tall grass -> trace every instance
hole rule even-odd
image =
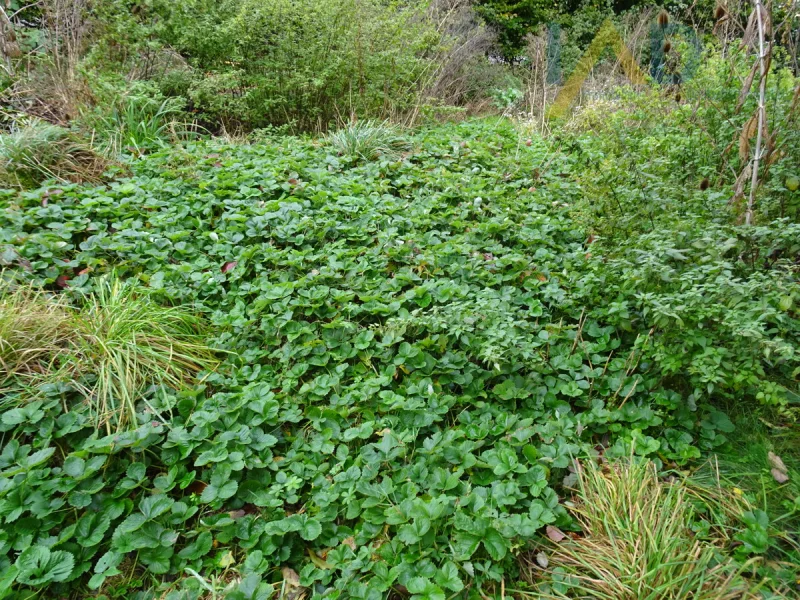
[[[162,306],[154,301],[148,292],[114,278],[102,280],[95,292],[86,297],[85,305],[79,314],[82,344],[81,353],[92,366],[94,381],[84,388],[94,420],[108,430],[125,428],[137,424],[138,402],[147,403],[147,391],[152,386],[182,387],[191,375],[205,369],[211,369],[215,362],[213,353],[204,342],[202,321],[183,308]]]
[[[26,287],[2,289],[0,304],[0,390],[67,377],[83,395],[86,407],[97,427],[112,432],[136,426],[140,415],[152,412],[151,418],[159,418],[147,401],[152,392],[162,386],[177,389],[184,387],[199,371],[212,369],[216,364],[215,355],[205,342],[205,328],[202,320],[184,307],[167,307],[156,302],[149,292],[110,276],[99,281],[94,292],[84,295],[80,309],[72,309],[60,296],[49,296]]]
[[[200,128],[181,119],[183,112],[183,106],[181,102],[171,98],[157,99],[151,97],[131,95],[118,98],[109,110],[93,114],[85,114],[83,118],[84,125],[93,130],[98,145],[110,156],[117,156],[126,152],[140,154],[165,147],[177,140],[197,137]]]
[[[583,530],[583,536],[566,539],[548,549],[548,582],[539,586],[540,597],[553,599],[586,598],[601,600],[658,600],[665,599],[728,600],[760,597],[738,574],[737,570],[721,554],[720,549],[726,541],[723,529],[703,540],[690,529],[697,517],[686,486],[661,480],[651,462],[623,462],[605,468],[588,461],[580,472],[578,501],[573,511]]]
[[[12,287],[9,283],[0,283],[0,392],[11,384],[13,379],[39,379],[58,369],[59,364],[74,345],[77,334],[73,321],[73,311],[60,299],[48,296],[43,292],[27,286]]]
[[[403,136],[398,128],[387,121],[379,122],[367,120],[349,124],[326,136],[327,143],[340,155],[350,158],[372,161],[382,157],[392,160],[399,158],[401,154],[410,150],[412,144]]]
[[[0,186],[18,187],[23,188],[34,187],[46,180],[53,179],[63,182],[98,182],[109,163],[92,148],[90,144],[82,141],[68,129],[35,119],[26,122],[22,122],[9,134],[0,134]]]

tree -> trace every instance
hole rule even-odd
[[[475,8],[477,13],[482,16],[489,26],[496,31],[499,44],[505,58],[511,60],[517,57],[525,44],[525,36],[556,13],[556,3],[542,0],[476,0]]]

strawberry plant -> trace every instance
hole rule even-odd
[[[112,269],[161,304],[190,306],[214,326],[206,341],[224,361],[188,385],[158,381],[138,397],[126,425],[111,433],[94,425],[82,373],[10,388],[0,406],[0,564],[4,589],[14,597],[128,593],[130,589],[158,588],[170,599],[228,593],[230,598],[267,598],[289,588],[331,598],[383,598],[392,590],[419,600],[498,594],[504,582],[517,577],[516,555],[548,526],[567,532],[576,529],[557,492],[575,457],[602,451],[608,456],[636,453],[666,464],[682,464],[724,443],[733,426],[715,402],[733,393],[755,400],[758,374],[775,379],[785,400],[796,361],[797,319],[772,301],[791,293],[784,271],[737,276],[734,257],[748,242],[722,228],[709,239],[654,240],[642,254],[623,258],[587,245],[587,231],[572,218],[583,192],[570,160],[539,143],[525,146],[508,122],[478,121],[420,131],[408,156],[353,161],[312,140],[273,136],[250,146],[206,141],[148,155],[133,163],[133,175],[96,188],[69,184],[2,193],[0,252],[6,278],[24,279],[78,305]],[[724,278],[715,294],[736,293],[731,309],[737,324],[754,314],[752,283],[766,286],[764,323],[752,332],[761,347],[737,343],[742,332],[680,280],[688,274],[709,286]],[[675,323],[707,324],[700,339],[700,324],[683,335]],[[729,255],[713,240],[733,236]],[[739,380],[730,364],[750,368]]]

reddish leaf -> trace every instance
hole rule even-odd
[[[238,262],[236,261],[230,261],[232,262],[227,262],[222,266],[221,271],[223,273],[227,273],[231,271],[237,266]]]
[[[68,284],[69,278],[70,280],[69,276],[63,274],[59,276],[58,276],[55,282],[58,286],[62,288],[66,288]]]
[[[549,525],[546,528],[546,533],[550,540],[554,542],[559,543],[567,537],[559,528]]]
[[[299,183],[298,179],[294,178],[290,178],[289,180],[288,178],[288,183],[295,186],[299,184]]]

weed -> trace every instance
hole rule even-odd
[[[26,379],[43,377],[58,367],[58,363],[76,340],[72,310],[63,302],[29,286],[12,287],[10,283],[0,283],[0,389],[5,389],[13,378],[22,377]]]
[[[105,169],[109,166],[109,162],[94,151],[91,146],[81,141],[68,129],[38,120],[31,120],[20,124],[15,130],[8,134],[0,134],[0,185],[24,188],[35,187],[47,179],[54,179],[60,182],[98,182]]]
[[[116,101],[109,112],[84,116],[87,125],[92,128],[100,146],[108,155],[115,156],[128,152],[136,155],[166,147],[170,142],[197,137],[200,129],[180,119],[183,108],[181,102],[168,98],[159,100],[146,96],[124,96]]]

